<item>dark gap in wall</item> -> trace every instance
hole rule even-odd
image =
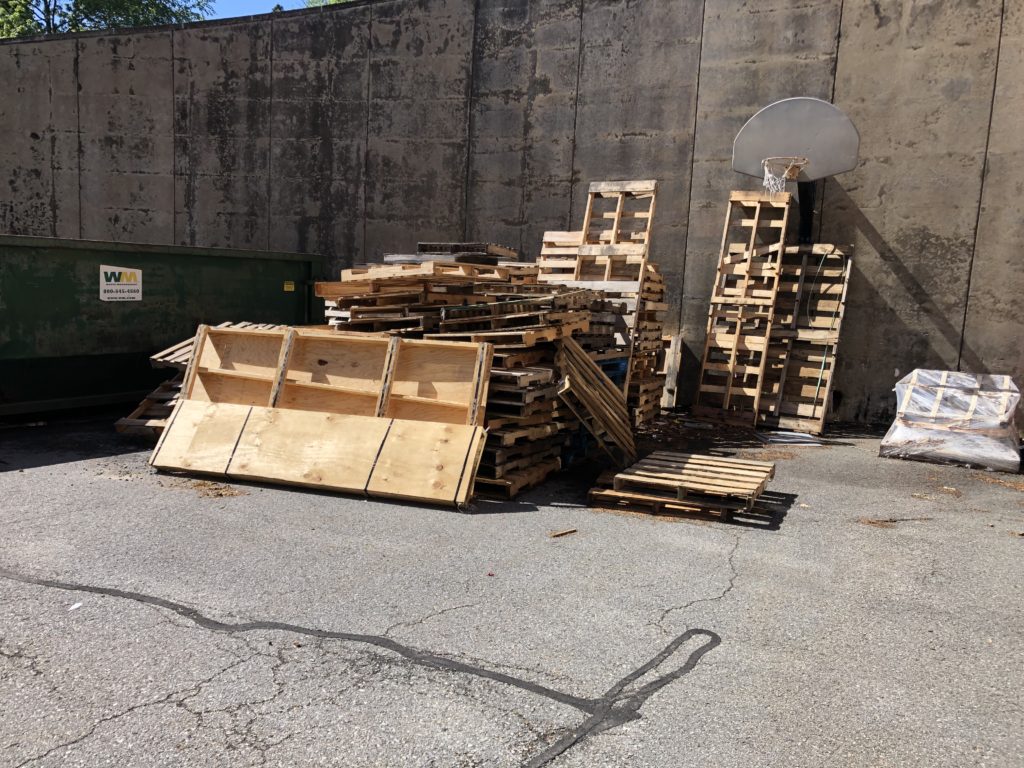
[[[832,79],[832,84],[829,101],[834,104],[836,91],[839,61],[842,36],[842,25],[845,0],[840,0],[839,11],[836,32],[835,55],[833,62]],[[818,202],[817,219],[817,233],[815,240],[821,243],[825,210],[825,204],[828,187],[828,180],[824,179],[821,184],[821,196]]]
[[[471,46],[469,54],[469,76],[467,82],[466,144],[462,218],[462,241],[469,241],[469,215],[470,186],[473,151],[473,123],[475,82],[476,72],[475,63],[478,44],[478,20],[480,4],[480,0],[474,0]]]
[[[273,154],[274,150],[273,141],[274,108],[274,20],[272,16],[269,25],[269,96],[267,129],[268,133],[268,146],[266,196],[266,249],[271,250],[271,234],[274,224],[273,220],[272,189]],[[320,242],[317,249],[322,253],[324,244]]]
[[[678,301],[676,328],[678,334],[682,334],[683,314],[683,297],[685,293],[687,256],[688,250],[687,246],[689,238],[694,166],[695,162],[696,136],[700,90],[700,79],[704,37],[707,0],[702,3],[701,12],[701,35],[698,47],[698,64],[695,84],[693,113],[690,148],[689,184],[686,195],[686,210],[684,228],[686,233],[680,269],[680,289]]]
[[[572,224],[574,190],[576,182],[575,158],[576,154],[576,138],[578,119],[578,112],[584,41],[584,0],[580,0],[579,7],[579,27],[577,67],[573,106],[573,121],[572,142],[570,158],[569,201],[565,230],[572,230]]]
[[[977,256],[977,248],[981,214],[984,201],[984,191],[989,165],[989,151],[998,80],[1001,49],[1005,16],[1005,0],[1001,1],[1000,8],[999,29],[998,29],[992,87],[985,142],[976,216],[973,233],[971,257],[969,264],[964,292],[963,313],[957,359],[957,371],[962,370],[963,355],[972,279],[975,260]]]
[[[77,165],[78,225],[78,235],[79,239],[83,238],[82,193],[82,151],[81,118],[80,97],[81,87],[80,80],[79,57],[81,43],[75,40],[75,53],[73,66],[75,90],[77,147],[76,155]],[[54,221],[54,234],[56,237],[56,221]],[[52,90],[52,79],[51,81],[51,92]]]

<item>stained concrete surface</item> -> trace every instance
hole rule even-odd
[[[839,431],[825,448],[763,448],[734,437],[712,443],[711,449],[777,461],[775,524],[731,525],[587,510],[583,503],[587,477],[565,474],[513,503],[480,503],[473,514],[254,485],[230,484],[157,474],[146,466],[147,448],[112,434],[107,420],[2,429],[0,447],[0,765],[119,765],[560,766],[1017,766],[1024,758],[1021,548],[1024,544],[1024,485],[1020,477],[877,458],[877,437]],[[548,533],[569,528],[578,532],[555,540]]]
[[[818,190],[819,240],[853,249],[854,265],[844,323],[860,335],[844,343],[835,378],[838,417],[866,423],[892,420],[892,385],[915,366],[1024,376],[1024,347],[1019,341],[1024,302],[1018,252],[1024,134],[1018,129],[1024,66],[1024,3],[995,0],[875,0],[716,0],[368,0],[263,16],[152,29],[95,32],[61,39],[0,41],[0,82],[11,83],[0,106],[0,165],[9,170],[0,189],[0,233],[317,252],[332,270],[413,248],[417,240],[488,240],[506,243],[534,258],[545,230],[579,227],[587,184],[599,179],[656,178],[661,183],[651,253],[667,278],[667,330],[684,335],[681,401],[692,400],[728,190],[759,184],[730,170],[731,142],[744,121],[767,103],[797,95],[831,100],[850,115],[861,135],[861,164]]]

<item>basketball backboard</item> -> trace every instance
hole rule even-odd
[[[764,107],[746,122],[734,140],[732,166],[735,171],[759,178],[764,177],[763,160],[772,157],[798,157],[808,159],[795,180],[807,182],[839,174],[854,169],[858,163],[859,134],[849,117],[831,103],[813,97],[795,97],[781,100]]]

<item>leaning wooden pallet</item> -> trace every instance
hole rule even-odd
[[[776,427],[821,434],[828,412],[836,362],[836,355],[852,264],[852,260],[834,245],[815,244],[786,247],[780,267],[780,286],[777,296],[766,371],[758,416],[758,425]]]
[[[558,390],[559,397],[593,436],[602,450],[621,466],[635,461],[636,451],[624,395],[620,389],[614,385],[580,346],[570,338],[564,338],[559,345],[557,363],[563,378]]]
[[[126,417],[119,419],[115,422],[115,428],[119,433],[157,439],[165,427],[180,396],[184,373],[180,372],[170,380],[162,383],[152,392],[144,398],[136,409]]]
[[[758,415],[780,275],[780,268],[792,198],[788,193],[731,192],[729,198],[716,277],[711,296],[702,365],[693,411],[694,415],[715,417],[732,423],[754,425]]]

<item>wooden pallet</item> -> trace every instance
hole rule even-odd
[[[184,375],[182,371],[168,381],[162,383],[152,392],[144,398],[136,409],[126,417],[120,419],[115,422],[115,428],[118,433],[158,439],[164,428],[179,398]]]
[[[637,243],[645,245],[649,244],[657,191],[657,182],[653,180],[639,181],[607,181],[590,183],[582,230],[584,243],[606,244]]]
[[[576,342],[569,337],[560,342],[557,358],[557,364],[564,377],[558,389],[559,396],[574,415],[592,435],[602,449],[618,464],[624,466],[636,461],[636,451],[625,398],[622,392]]]
[[[768,482],[774,475],[774,463],[663,451],[659,451],[650,455],[615,475],[612,488],[617,491],[640,490],[647,493],[670,492],[677,499],[699,496],[711,496],[731,498],[739,501],[749,508],[764,490]]]
[[[518,278],[523,280],[536,282],[537,267],[533,265],[510,265],[504,266],[482,265],[437,260],[414,264],[399,264],[369,265],[341,270],[341,282],[366,282],[420,280],[427,278],[449,281],[483,281],[487,280],[508,281]]]
[[[450,254],[483,253],[505,259],[518,260],[519,251],[510,247],[494,243],[484,242],[421,242],[417,242],[417,252],[425,254],[430,253]]]
[[[780,266],[780,287],[777,295],[766,368],[758,414],[758,425],[821,434],[828,415],[836,362],[836,357],[852,262],[848,256],[832,245],[817,244],[786,247]]]
[[[475,342],[489,342],[497,346],[506,347],[513,346],[525,348],[533,347],[540,343],[569,337],[574,331],[585,331],[589,329],[589,312],[578,311],[553,324],[529,325],[512,329],[492,331],[472,331],[424,334],[426,339]]]
[[[662,451],[654,453],[614,476],[610,488],[600,486],[591,490],[589,500],[591,505],[618,508],[622,507],[655,513],[676,512],[706,514],[727,520],[735,514],[752,510],[774,473],[774,463]]]
[[[546,480],[549,475],[561,469],[562,464],[560,458],[550,458],[527,469],[509,472],[501,477],[495,479],[477,476],[475,488],[477,495],[481,496],[504,499],[511,499],[523,492],[537,486]]]
[[[752,425],[756,423],[768,358],[775,303],[780,281],[780,267],[791,205],[791,195],[785,193],[731,192],[728,204],[716,277],[711,297],[702,365],[693,411],[695,415],[716,417],[733,423]]]

